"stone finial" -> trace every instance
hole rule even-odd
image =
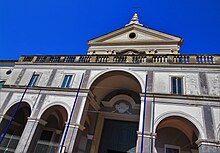
[[[138,16],[138,14],[139,13],[135,12],[129,24],[125,25],[127,26],[132,24],[136,24],[142,26],[144,25],[142,24],[140,24]]]

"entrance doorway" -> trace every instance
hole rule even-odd
[[[103,128],[101,140],[100,142],[99,153],[126,153],[130,151],[128,150],[134,150],[131,148],[135,148],[136,146],[137,137],[138,123],[134,122],[119,121],[113,120],[107,120],[107,118],[104,122],[104,126]]]

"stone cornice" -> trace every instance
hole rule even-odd
[[[178,100],[182,101],[180,102],[175,101],[176,104],[181,104],[198,105],[207,105],[209,102],[209,105],[218,106],[219,106],[220,102],[220,97],[215,96],[211,96],[193,95],[179,95],[169,94],[153,93],[147,93],[147,98],[149,101],[149,97],[152,101],[154,97],[155,97],[157,104],[158,102],[165,103],[175,103],[171,101],[174,100]],[[143,97],[144,97],[144,93],[141,93],[140,96]],[[190,103],[186,103],[186,101],[190,101]],[[167,98],[170,101],[166,101]],[[160,101],[157,100],[160,99]],[[162,100],[163,98],[164,100],[164,101]]]
[[[95,42],[91,45],[96,46],[102,46],[111,45],[113,48],[115,44],[116,47],[117,46],[121,46],[125,45],[129,46],[136,45],[161,45],[165,44],[167,45],[176,44],[180,41],[169,40],[165,40],[161,41],[154,40],[152,41],[135,41],[129,42],[131,41],[127,42],[129,41],[112,42]]]
[[[50,87],[44,87],[34,86],[36,87],[32,87],[28,89],[27,93],[36,94],[40,93],[39,92],[39,90],[41,90],[41,94],[49,94],[54,95],[67,96],[71,96],[76,95],[76,93],[78,89],[76,88],[66,88]],[[25,86],[15,85],[4,85],[4,87],[0,90],[4,91],[2,92],[7,91],[19,92],[23,93],[25,89]],[[80,96],[87,96],[89,92],[89,90],[87,89],[81,89],[79,95]]]
[[[220,147],[220,141],[215,140],[211,139],[198,139],[196,142],[196,143],[198,146],[205,145],[216,146]]]

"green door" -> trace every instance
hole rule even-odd
[[[130,122],[111,120],[105,120],[103,129],[102,134],[99,150],[99,153],[126,153],[130,151],[128,150],[134,150],[135,146],[136,148],[137,133],[138,127],[138,123],[134,122]]]

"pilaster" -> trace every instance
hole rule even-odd
[[[18,146],[15,151],[15,153],[27,153],[33,151],[35,146],[32,145],[34,145],[33,142],[37,142],[33,140],[37,140],[40,135],[40,132],[37,132],[37,127],[40,125],[44,126],[47,122],[41,119],[29,118],[31,117],[29,117],[24,130],[17,146]]]
[[[145,104],[144,106],[145,99],[144,95],[141,95],[141,103],[140,114],[139,127],[138,136],[137,143],[136,152],[140,152],[141,148],[141,144],[143,141],[143,153],[149,153],[151,148],[151,139],[155,138],[153,137],[151,125],[152,125],[152,100],[154,99],[146,97],[148,98],[146,100],[146,106]],[[145,116],[144,113],[144,109],[145,111]],[[145,106],[145,108],[143,107]],[[143,125],[144,123],[144,127]],[[143,138],[142,136],[143,134]]]
[[[79,143],[80,137],[82,134],[83,129],[84,131],[84,127],[80,125],[72,124],[70,125],[69,126],[68,131],[65,141],[63,150],[64,149],[65,149],[65,153],[73,153],[77,152]],[[64,131],[66,130],[67,126],[66,126]],[[62,139],[63,141],[64,136]]]
[[[86,96],[80,97],[78,98],[74,111],[70,124],[68,130],[67,135],[64,142],[64,146],[65,152],[70,153],[74,153],[78,151],[78,147],[80,142],[80,136],[81,136],[84,129],[85,129],[84,124],[86,114],[84,114],[84,110],[87,109],[88,109],[89,104],[86,103],[87,95],[86,93]],[[63,143],[62,142],[64,138],[65,132],[67,128],[67,123],[66,126],[64,130],[64,132],[61,143]]]
[[[155,142],[156,134],[147,132],[144,132],[143,135],[143,148],[142,152],[143,151],[142,153],[153,153],[155,149]],[[136,151],[137,153],[140,152],[141,152],[141,148],[142,134],[141,132],[138,132],[138,138],[137,142]],[[152,152],[150,151],[153,150]]]

